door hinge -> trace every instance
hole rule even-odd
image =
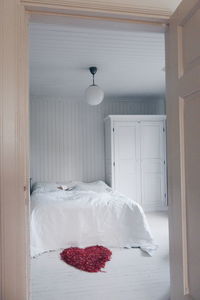
[[[115,131],[113,127],[113,133]]]
[[[164,159],[164,164],[165,166],[166,162]]]
[[[163,132],[165,132],[165,128],[163,126]]]
[[[115,162],[113,162],[113,166],[115,167]]]

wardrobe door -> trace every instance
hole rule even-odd
[[[114,122],[114,163],[115,173],[115,190],[127,196],[135,201],[140,202],[140,156],[138,144],[138,122],[125,122],[122,121],[118,122]]]
[[[165,147],[165,125],[163,121],[157,122],[158,121],[152,122],[142,121],[140,127],[141,149],[141,185],[142,205],[145,210],[158,210],[163,209],[166,205],[166,179],[165,172],[166,174]]]

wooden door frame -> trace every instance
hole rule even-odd
[[[164,26],[168,21],[169,15],[160,11],[153,12],[143,8],[132,9],[131,11],[123,7],[107,5],[106,1],[99,6],[91,1],[87,1],[87,5],[83,5],[81,1],[75,0],[72,7],[72,1],[62,0],[28,0],[24,1],[16,0],[1,0],[0,5],[0,45],[0,62],[1,66],[0,79],[0,118],[1,122],[0,139],[0,222],[1,227],[0,234],[0,299],[7,300],[26,300],[30,299],[30,287],[29,266],[30,262],[29,247],[29,224],[28,220],[29,214],[29,104],[29,80],[28,71],[29,67],[28,58],[28,15],[33,14],[51,14],[70,16],[72,15],[80,18],[97,19],[121,22],[146,23],[146,24]]]

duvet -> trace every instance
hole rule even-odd
[[[124,196],[116,192],[111,191],[107,192],[81,191],[74,190],[70,191],[56,190],[52,192],[34,192],[31,198],[31,216],[30,220],[31,242],[31,254],[33,257],[47,251],[61,249],[69,247],[84,247],[96,245],[100,245],[108,247],[139,247],[150,254],[156,249],[145,215],[141,207],[136,203]]]

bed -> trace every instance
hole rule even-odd
[[[68,190],[62,185],[55,183],[38,183],[34,185],[31,200],[30,232],[31,238],[31,256],[34,257],[42,253],[53,250],[62,249],[69,247],[85,247],[95,245],[101,245],[112,248],[114,247],[123,248],[139,247],[151,255],[156,248],[148,223],[142,208],[135,202],[121,194],[114,191],[101,181],[91,183],[72,183]]]

